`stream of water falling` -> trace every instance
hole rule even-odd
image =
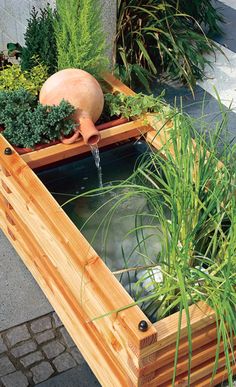
[[[91,145],[90,147],[95,163],[97,169],[99,185],[99,188],[102,188],[103,186],[102,174],[102,170],[100,162],[100,156],[99,149],[97,145]]]

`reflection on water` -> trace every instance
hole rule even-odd
[[[161,234],[157,224],[153,221],[148,208],[146,198],[141,195],[129,196],[129,189],[122,187],[115,190],[111,190],[103,194],[90,197],[80,197],[63,208],[81,231],[97,252],[105,261],[109,268],[113,271],[131,267],[150,265],[156,264],[158,254],[160,250],[160,240]],[[54,195],[57,201],[62,204],[70,197],[97,188],[100,184],[93,158],[93,156],[58,167],[49,169],[39,174],[40,179]],[[136,163],[148,150],[146,144],[142,142],[136,142],[123,145],[117,148],[101,153],[101,166],[103,173],[103,186],[112,187],[117,181],[127,179],[133,171]],[[119,275],[118,278],[126,289],[133,295],[134,284],[141,274],[134,270]],[[148,225],[148,228],[141,228],[142,225]]]

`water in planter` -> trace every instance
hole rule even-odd
[[[162,276],[157,263],[159,258],[161,246],[161,232],[156,221],[151,217],[146,198],[142,194],[130,195],[128,187],[111,188],[130,176],[139,160],[149,151],[146,143],[139,141],[132,143],[127,143],[123,145],[109,150],[101,151],[99,161],[97,152],[95,149],[96,165],[92,156],[72,162],[62,166],[55,167],[39,173],[39,177],[61,205],[71,198],[102,186],[101,177],[97,173],[97,168],[102,168],[103,174],[103,188],[90,195],[81,196],[63,208],[98,253],[117,277],[129,293],[136,299],[145,295],[153,286],[153,281],[162,281]],[[149,225],[143,229],[142,225]]]
[[[92,145],[90,146],[91,152],[92,154],[94,159],[95,165],[97,169],[98,179],[99,183],[99,187],[102,188],[103,186],[102,174],[102,170],[100,162],[100,154],[99,149],[97,145]]]

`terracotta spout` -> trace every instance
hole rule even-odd
[[[86,118],[85,116],[80,118],[80,125],[78,129],[82,136],[85,143],[89,145],[96,145],[99,141],[101,137],[100,133],[99,132],[96,128],[93,122],[90,117],[87,116]]]

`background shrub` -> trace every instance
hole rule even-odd
[[[57,52],[55,36],[53,22],[55,17],[55,13],[48,5],[45,9],[41,9],[39,13],[33,8],[28,21],[27,29],[25,35],[25,47],[23,47],[21,57],[21,64],[22,70],[29,70],[31,69],[40,62],[47,66],[49,75],[50,75],[57,71]]]

